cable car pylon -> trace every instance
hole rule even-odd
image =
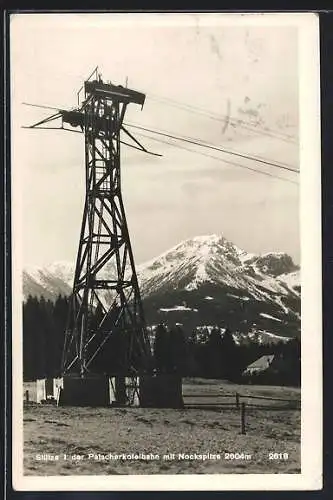
[[[132,404],[138,391],[137,378],[141,374],[151,373],[151,353],[149,341],[122,196],[120,147],[122,143],[153,155],[122,125],[128,104],[144,105],[145,94],[111,83],[104,83],[96,68],[78,92],[78,108],[68,110],[55,108],[52,115],[28,127],[35,129],[45,128],[50,129],[58,128],[84,134],[85,148],[85,199],[75,271],[62,359],[61,376],[71,378],[68,387],[69,398],[74,405],[78,402],[89,403],[91,396],[87,397],[87,392],[96,393],[96,384],[91,381],[105,375],[114,381],[113,389],[116,404]],[[131,142],[121,141],[121,132],[125,134]],[[60,119],[60,127],[49,126]]]

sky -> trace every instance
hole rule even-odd
[[[52,111],[26,106],[22,102],[69,108],[76,106],[76,93],[94,67],[98,65],[104,79],[133,88],[148,95],[144,107],[130,105],[125,121],[202,140],[233,151],[263,158],[299,169],[299,109],[298,40],[296,23],[282,23],[282,17],[203,14],[88,14],[16,14],[11,20],[12,167],[14,198],[21,225],[19,237],[24,266],[44,266],[56,261],[74,261],[77,252],[84,197],[84,135],[55,131],[21,129],[47,116]],[[299,175],[254,161],[165,139],[168,145],[139,135],[138,130],[130,129],[147,148],[164,156],[149,156],[123,146],[122,153],[122,190],[135,260],[139,264],[152,258],[185,239],[204,234],[221,234],[247,252],[285,251],[299,264],[300,259],[299,214]],[[244,119],[251,130],[256,126],[256,132],[232,124],[234,119]],[[267,172],[270,176],[252,172],[249,168]],[[233,119],[227,123],[223,117],[228,116]]]

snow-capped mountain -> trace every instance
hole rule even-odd
[[[147,317],[154,322],[164,321],[173,323],[179,322],[191,328],[197,325],[226,325],[234,331],[248,333],[254,329],[269,334],[294,337],[300,334],[300,270],[286,253],[269,253],[262,255],[249,254],[239,248],[222,236],[210,235],[197,237],[183,242],[143,266],[139,266],[138,271]]]
[[[23,270],[23,293],[25,300],[29,295],[39,297],[43,295],[45,299],[55,300],[58,295],[69,295],[71,292],[73,282],[74,270],[74,264],[62,261],[53,264],[47,267],[28,267]]]
[[[215,235],[197,237],[184,241],[165,253],[138,268],[138,275],[141,280],[141,288],[143,295],[150,294],[157,290],[172,285],[173,289],[184,289],[188,291],[196,289],[205,283],[222,284],[235,289],[247,289],[249,293],[260,300],[265,294],[262,288],[283,294],[290,293],[299,294],[294,288],[289,289],[285,278],[278,280],[280,275],[287,275],[298,270],[289,255],[282,253],[270,253],[262,255],[249,254],[239,248],[222,236]]]
[[[246,334],[254,330],[290,338],[300,334],[300,270],[293,262],[290,256],[284,253],[267,253],[263,255],[248,254],[220,235],[197,236],[183,242],[147,263],[138,266],[137,271],[148,324],[154,324],[164,321],[170,323],[180,323],[189,328],[201,325],[226,325],[235,331]],[[24,271],[23,289],[25,298],[30,294],[55,299],[59,293],[70,294],[75,266],[66,262],[60,262],[45,268]]]

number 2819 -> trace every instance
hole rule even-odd
[[[270,461],[271,460],[288,460],[289,458],[289,454],[286,452],[282,453],[270,452],[268,457]]]

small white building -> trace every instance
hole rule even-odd
[[[243,375],[250,375],[262,372],[269,368],[271,365],[274,359],[275,355],[264,355],[252,363],[244,370]]]

